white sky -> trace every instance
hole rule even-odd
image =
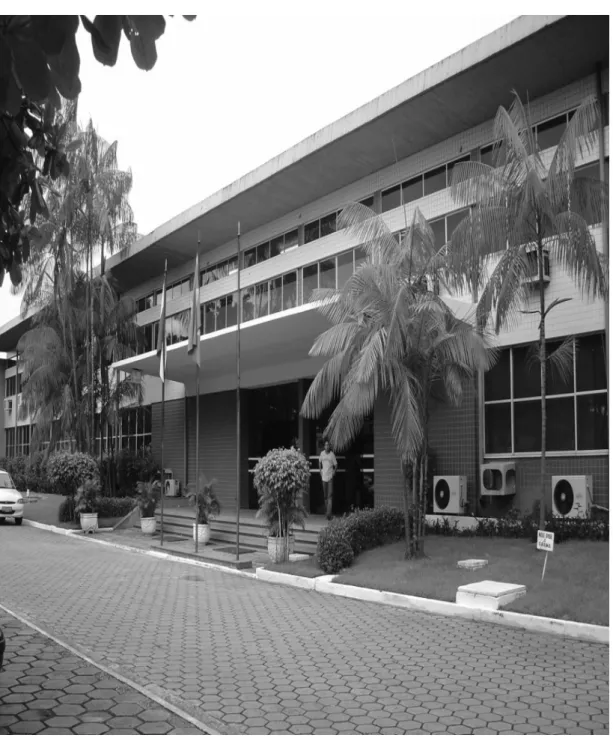
[[[226,2],[188,22],[180,16],[167,17],[166,31],[157,44],[159,59],[151,72],[137,70],[123,34],[117,65],[105,68],[93,58],[89,33],[79,30],[82,91],[79,102],[79,118],[84,125],[91,115],[100,134],[109,141],[118,140],[119,165],[132,168],[134,183],[130,199],[140,234],[148,232],[311,134],[428,67],[512,20],[518,14],[488,15],[463,5],[464,14],[413,15],[408,0],[380,0],[364,3],[341,0],[314,0],[303,6],[276,0],[260,0],[257,14],[246,0]],[[8,275],[0,292],[0,326],[19,313],[20,299],[10,295]]]

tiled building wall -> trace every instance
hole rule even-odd
[[[185,483],[184,455],[184,426],[185,416],[183,399],[165,401],[164,418],[164,469],[173,469],[173,477]],[[162,434],[162,407],[161,403],[152,404],[152,452],[156,460],[161,464],[162,460],[161,450]]]
[[[205,475],[208,479],[217,479],[215,490],[223,512],[228,512],[236,506],[236,400],[235,391],[217,393],[200,396],[200,473]],[[191,485],[197,481],[196,463],[196,396],[187,397],[187,437],[188,481]],[[246,506],[248,481],[247,476],[247,448],[246,441],[247,425],[243,422],[241,429],[243,436],[241,444],[241,506]],[[246,421],[247,415],[248,393],[243,390],[241,394],[241,419]]]

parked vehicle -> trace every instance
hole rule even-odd
[[[16,525],[21,525],[23,520],[24,506],[24,502],[23,495],[17,490],[11,477],[8,472],[0,469],[0,522],[2,522],[8,517],[13,519]]]

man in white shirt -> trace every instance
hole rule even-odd
[[[326,516],[328,520],[332,520],[333,496],[333,480],[337,467],[337,461],[334,453],[332,452],[329,441],[325,441],[324,449],[321,453],[319,459],[319,465],[322,482],[323,492],[326,505]]]

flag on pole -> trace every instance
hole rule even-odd
[[[166,360],[166,334],[165,330],[166,310],[166,283],[167,263],[165,269],[162,293],[161,313],[159,323],[158,333],[157,354],[160,358],[160,363],[159,376],[163,383],[165,382]]]
[[[198,369],[201,363],[200,352],[201,320],[199,293],[199,259],[200,241],[198,241],[198,252],[195,259],[195,264],[193,284],[192,304],[188,332],[188,344],[187,349],[188,355],[192,355]]]

